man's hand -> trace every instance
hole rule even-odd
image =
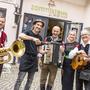
[[[23,33],[22,32],[19,36],[20,39],[25,40],[30,40],[34,41],[36,45],[40,45],[41,43],[41,41],[39,39],[32,36],[29,36]]]
[[[90,62],[90,56],[86,56],[85,58],[84,56],[84,59],[86,62]]]
[[[32,37],[34,38],[32,39],[35,43],[36,45],[40,45],[41,43],[41,41],[37,38]]]
[[[64,46],[60,46],[60,51],[63,53],[65,49],[65,47]]]
[[[83,53],[81,54],[86,54],[84,50],[80,50],[76,53],[78,54]]]
[[[42,66],[42,62],[41,58],[39,58],[38,63],[41,69]]]

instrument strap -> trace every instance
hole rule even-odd
[[[89,45],[88,52],[88,56],[90,56],[90,43]]]

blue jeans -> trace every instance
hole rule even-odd
[[[16,83],[14,87],[14,90],[19,90],[19,89],[24,78],[27,72],[23,72],[19,71],[18,76]],[[26,84],[24,90],[29,90],[29,89],[31,86],[34,76],[35,72],[28,72],[28,75]]]

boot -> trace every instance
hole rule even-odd
[[[40,90],[45,90],[45,84],[41,84],[40,86]]]
[[[48,85],[47,86],[46,90],[52,90],[52,86]]]

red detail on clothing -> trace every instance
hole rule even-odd
[[[0,47],[3,47],[7,38],[7,36],[5,32],[3,31],[2,31],[0,39]]]
[[[45,43],[47,40],[47,36],[44,40]]]
[[[66,42],[62,41],[62,46],[65,47],[65,43]]]
[[[75,46],[78,48],[81,46],[78,44]]]

